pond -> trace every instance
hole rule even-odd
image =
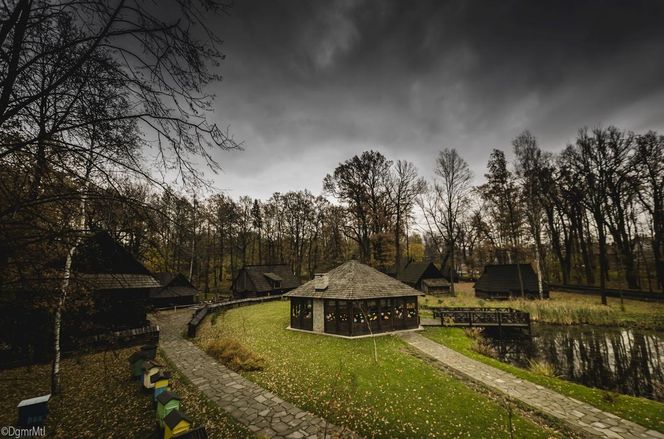
[[[663,401],[664,397],[664,333],[620,328],[609,328],[584,326],[533,325],[533,338],[499,339],[495,337],[488,338],[501,360],[527,369],[532,360],[545,360],[554,367],[558,376],[588,386]]]

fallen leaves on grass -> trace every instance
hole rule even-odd
[[[268,303],[230,310],[219,317],[213,325],[202,325],[196,342],[201,346],[226,338],[233,338],[266,360],[263,371],[241,372],[244,376],[298,406],[321,416],[337,425],[344,426],[367,437],[385,438],[442,437],[509,437],[507,409],[471,389],[461,382],[402,351],[404,343],[396,337],[386,336],[376,339],[379,363],[373,361],[373,339],[349,340],[287,330],[289,314],[288,301]],[[551,433],[517,415],[514,419],[514,427],[519,437],[540,438],[549,437]]]

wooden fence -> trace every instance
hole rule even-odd
[[[664,292],[654,292],[634,290],[608,289],[605,289],[606,297],[621,298],[621,294],[624,299],[630,299],[634,300],[660,302],[664,302]],[[599,287],[579,285],[548,284],[551,290],[588,295],[600,296],[601,292]]]

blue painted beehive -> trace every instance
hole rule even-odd
[[[18,404],[19,426],[24,427],[40,426],[43,425],[48,414],[48,402],[51,396],[51,394],[41,396],[24,400],[23,400]]]
[[[161,370],[150,378],[151,383],[154,389],[153,400],[157,402],[157,397],[163,392],[170,390],[169,383],[171,376],[169,372]]]

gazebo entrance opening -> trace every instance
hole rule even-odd
[[[291,301],[291,322],[290,324],[292,328],[307,330],[313,330],[313,303],[312,299],[298,298],[293,298]]]

